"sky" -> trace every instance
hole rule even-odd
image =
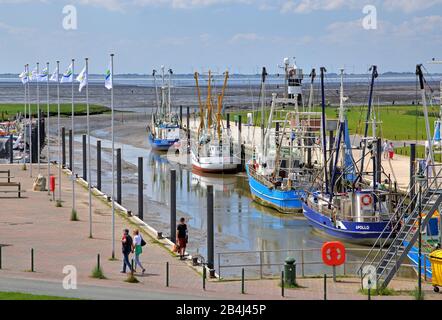
[[[234,73],[257,73],[264,65],[272,74],[277,72],[285,57],[295,58],[297,65],[307,71],[314,67],[325,66],[329,72],[336,72],[344,66],[348,73],[366,73],[370,65],[377,64],[380,71],[413,72],[417,63],[425,63],[434,58],[442,60],[442,0],[206,0],[0,0],[0,73],[20,73],[26,63],[32,64],[60,61],[63,69],[69,64],[70,59],[75,58],[82,68],[84,57],[90,58],[90,73],[103,73],[107,67],[110,53],[115,53],[115,73],[149,73],[163,65],[172,68],[177,73],[203,72],[209,69],[220,73],[226,69]],[[77,17],[77,29],[65,30],[64,25],[72,12],[62,12],[66,5],[74,6]],[[433,72],[442,72],[441,65],[428,67]],[[369,15],[372,19],[369,30],[366,24]],[[373,8],[376,8],[376,26],[374,22]]]

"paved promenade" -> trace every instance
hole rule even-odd
[[[205,292],[202,287],[202,276],[186,262],[182,262],[145,233],[144,237],[148,243],[142,256],[147,271],[144,276],[136,275],[140,283],[130,284],[125,282],[126,275],[121,274],[121,246],[119,242],[122,230],[127,227],[132,230],[138,227],[124,217],[116,215],[116,254],[118,261],[110,261],[112,247],[111,236],[111,210],[108,204],[93,196],[93,239],[89,238],[88,196],[85,188],[77,183],[77,209],[80,221],[76,222],[69,221],[72,204],[71,183],[67,174],[62,175],[62,193],[63,207],[57,208],[47,192],[33,192],[29,171],[22,171],[22,165],[0,165],[0,170],[12,169],[13,181],[21,182],[25,192],[22,199],[12,198],[0,198],[0,245],[2,245],[2,268],[0,272],[0,291],[17,291],[93,299],[267,299],[282,299],[278,280],[246,281],[246,295],[241,294],[241,283],[233,281],[225,282],[213,281],[207,282]],[[328,299],[367,299],[358,292],[360,286],[359,279],[346,278],[337,283],[328,280]],[[298,283],[305,288],[293,290],[285,289],[285,299],[323,299],[323,279],[298,279]],[[66,265],[76,266],[78,274],[78,290],[64,290],[61,284],[65,275],[62,271]],[[97,254],[101,254],[101,264],[107,280],[91,279],[90,274],[96,263]],[[414,290],[417,281],[395,280],[392,286],[397,290]],[[424,284],[426,299],[441,299],[441,295],[433,294],[431,284]],[[30,272],[30,249],[34,248],[35,272]],[[166,287],[166,261],[170,266],[170,287]],[[414,299],[409,295],[382,297],[384,299]],[[33,174],[37,176],[37,166],[34,165]],[[42,166],[42,174],[47,168]],[[52,173],[57,170],[53,166]]]

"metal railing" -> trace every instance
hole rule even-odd
[[[218,274],[220,279],[238,279],[242,268],[246,269],[249,274],[254,276],[250,278],[256,278],[261,279],[277,277],[285,265],[285,257],[291,257],[296,259],[295,265],[297,273],[302,277],[310,277],[321,276],[328,271],[337,272],[337,276],[361,276],[356,272],[369,251],[370,253],[370,248],[347,248],[345,263],[334,270],[330,267],[325,266],[321,258],[321,248],[315,248],[309,249],[305,248],[303,249],[269,250],[222,252],[218,253]],[[412,277],[417,274],[411,271],[417,267],[412,264],[402,264],[403,270],[402,274],[406,277]],[[422,254],[426,261],[427,252]],[[422,268],[425,275],[425,263]],[[237,268],[237,272],[233,271]]]

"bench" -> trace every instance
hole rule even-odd
[[[5,179],[7,178],[9,184],[11,182],[11,178],[14,178],[11,175],[11,174],[10,170],[0,170],[0,175],[0,179]],[[7,175],[5,176],[1,176],[2,175]]]
[[[21,189],[21,183],[7,182],[9,183],[1,182],[0,183],[0,193],[18,193],[18,198],[21,198],[21,193],[23,192]],[[8,188],[10,187],[15,188],[16,186],[17,190],[8,189],[4,190],[2,189],[4,188]]]

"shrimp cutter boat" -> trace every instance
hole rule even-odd
[[[153,71],[153,75],[156,93],[157,110],[152,115],[151,123],[148,127],[148,140],[153,150],[162,151],[166,151],[180,141],[180,123],[178,114],[172,112],[171,101],[171,76],[173,73],[171,69],[168,70],[169,77],[167,87],[165,81],[165,73],[164,66],[162,66],[162,76],[161,97],[159,99],[158,88],[156,82],[156,70]],[[166,96],[166,90],[167,92],[167,99]]]
[[[195,73],[195,77],[200,114],[200,122],[195,140],[192,144],[191,155],[193,169],[197,172],[218,174],[221,173],[236,173],[241,162],[240,157],[240,147],[235,146],[230,129],[224,127],[222,115],[223,105],[223,101],[229,75],[227,70],[224,75],[224,83],[221,92],[217,95],[216,114],[214,114],[214,104],[212,97],[212,75],[209,70],[207,92],[207,99],[204,106],[201,99],[201,90],[199,84],[199,74]]]
[[[381,145],[381,139],[376,138],[374,129],[373,137],[368,137],[368,127],[372,113],[372,101],[374,82],[378,75],[376,66],[373,66],[368,108],[360,162],[360,170],[356,173],[357,165],[354,160],[344,106],[344,87],[343,80],[344,70],[341,70],[340,106],[338,130],[335,142],[329,146],[332,150],[323,153],[325,166],[317,191],[310,193],[303,205],[303,213],[313,227],[329,236],[352,243],[367,245],[373,244],[378,238],[387,237],[391,231],[390,220],[394,214],[395,202],[399,195],[391,191],[391,182],[388,177],[382,182]],[[324,76],[325,69],[321,67],[322,109],[325,114]],[[364,160],[368,155],[373,161],[373,172],[364,172]],[[323,128],[323,138],[324,150],[326,147],[325,130]],[[372,175],[372,183],[365,179],[368,175]],[[328,152],[331,159],[327,159]]]
[[[315,70],[311,74],[311,91],[308,111],[303,111],[302,87],[303,71],[295,65],[290,66],[287,58],[285,62],[286,80],[286,90],[284,98],[279,98],[273,93],[270,114],[264,129],[266,68],[263,68],[262,76],[261,99],[261,146],[255,147],[252,159],[247,163],[246,167],[251,193],[254,200],[262,205],[273,208],[282,213],[302,213],[302,200],[306,195],[305,190],[311,187],[315,173],[319,173],[321,166],[321,146],[319,142],[321,117],[319,113],[312,112],[313,84],[315,76]]]

